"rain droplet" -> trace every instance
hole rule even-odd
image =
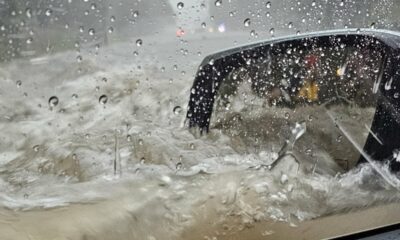
[[[31,44],[33,42],[33,38],[28,38],[26,41],[27,44]]]
[[[176,165],[176,170],[178,170],[182,169],[182,163],[180,162],[179,161]]]
[[[181,113],[182,112],[182,108],[179,106],[175,106],[173,110],[174,114],[177,115]]]
[[[107,103],[108,99],[109,98],[105,95],[101,95],[99,99],[99,103],[104,105],[105,104]]]
[[[113,33],[114,30],[113,27],[109,27],[108,30],[109,35],[110,34]]]
[[[247,17],[244,21],[244,25],[245,27],[249,27],[251,23],[250,19],[248,18]]]
[[[145,158],[144,157],[140,159],[140,164],[145,164]]]
[[[375,29],[375,25],[376,25],[374,21],[370,26],[371,29]]]
[[[130,142],[132,141],[132,136],[128,134],[127,137],[127,141]]]
[[[138,142],[139,145],[143,145],[143,140],[141,139],[139,139]]]
[[[88,31],[89,35],[93,36],[95,34],[95,30],[92,28],[91,27]]]
[[[202,22],[201,25],[202,28],[206,28],[206,23],[204,22]]]
[[[142,46],[143,43],[141,39],[137,39],[136,41],[136,45],[139,47]]]
[[[29,8],[28,7],[25,11],[26,16],[29,18],[33,17],[32,16],[32,10]]]
[[[45,12],[46,17],[47,16],[51,16],[52,12],[52,10],[50,9],[46,9]]]
[[[216,0],[215,2],[215,6],[219,7],[220,6],[222,5],[222,0]]]
[[[274,35],[274,28],[271,28],[269,32],[270,32],[271,35]]]
[[[177,5],[177,7],[179,10],[183,9],[184,5],[184,3],[183,2],[179,2]]]
[[[282,174],[281,176],[280,183],[283,185],[287,183],[288,181],[288,176],[286,174]]]
[[[134,11],[133,13],[133,17],[136,18],[139,16],[139,12],[138,11]]]
[[[110,19],[111,22],[115,22],[116,19],[115,16],[111,16]]]
[[[79,55],[79,57],[78,55],[76,59],[78,63],[81,62],[82,62],[82,56]]]
[[[285,119],[289,119],[290,115],[287,111],[285,114]]]
[[[34,151],[37,152],[38,152],[40,148],[39,145],[35,145],[33,148]]]
[[[54,107],[58,105],[59,101],[59,99],[55,96],[51,96],[53,97],[50,97],[48,102],[50,107]]]
[[[291,22],[288,23],[288,27],[290,30],[293,26],[293,23]]]
[[[21,87],[22,83],[22,82],[23,81],[20,80],[16,81],[16,84],[18,88]]]
[[[268,9],[271,8],[271,2],[269,0],[266,4],[266,6]]]
[[[75,93],[73,94],[72,95],[72,99],[77,99],[78,97],[79,96]]]
[[[190,143],[190,146],[189,146],[192,151],[195,147],[194,143]]]

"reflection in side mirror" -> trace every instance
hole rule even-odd
[[[190,128],[199,128],[203,133],[213,129],[218,129],[238,140],[243,146],[236,149],[247,153],[253,149],[280,149],[289,142],[291,129],[296,123],[303,122],[307,123],[307,133],[292,146],[294,154],[300,157],[304,170],[312,172],[319,171],[333,173],[349,169],[359,163],[367,161],[366,156],[379,161],[391,160],[393,152],[400,144],[393,134],[399,131],[398,104],[393,90],[397,85],[397,75],[392,70],[396,61],[392,53],[397,51],[392,42],[398,37],[382,32],[325,32],[259,43],[230,50],[209,56],[201,65],[192,88],[187,116]],[[391,165],[392,170],[399,170],[397,162],[392,160]],[[350,140],[337,126],[339,123],[351,138]],[[365,146],[361,151],[353,145]]]

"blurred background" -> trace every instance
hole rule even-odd
[[[0,62],[9,61],[15,58],[39,56],[45,54],[50,54],[68,49],[93,47],[98,49],[106,45],[118,42],[150,36],[156,37],[160,41],[178,36],[184,35],[188,38],[198,38],[221,34],[244,33],[250,41],[264,39],[303,32],[342,28],[382,28],[396,30],[400,29],[398,17],[400,10],[400,5],[397,0],[323,0],[319,1],[307,0],[300,1],[294,0],[256,0],[252,1],[232,0],[120,0],[116,1],[108,0],[32,0],[28,1],[14,0],[0,0]],[[233,40],[227,39],[231,45]]]

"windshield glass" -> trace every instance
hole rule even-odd
[[[400,200],[396,176],[384,162],[371,166],[361,153],[375,129],[371,130],[378,99],[376,92],[382,79],[395,73],[383,70],[393,66],[384,42],[372,34],[365,41],[360,38],[353,44],[345,44],[325,32],[325,46],[309,40],[298,44],[285,41],[316,31],[343,30],[362,36],[368,31],[400,30],[398,23],[399,5],[394,0],[374,1],[252,0],[0,0],[0,235],[6,239],[53,239],[57,237],[77,239],[235,239],[267,237],[289,239],[300,235],[304,238],[327,238],[380,225],[377,216],[389,206],[396,205]],[[262,57],[253,57],[240,66],[224,68],[221,84],[215,93],[209,131],[201,134],[199,129],[188,127],[188,104],[197,90],[192,87],[201,70],[201,63],[216,69],[218,59],[209,59],[213,54],[240,47],[256,46],[267,41],[276,41],[266,47]],[[349,220],[353,212],[371,209],[378,212],[362,217],[375,222],[353,220],[356,224],[349,231],[340,217]],[[324,219],[343,225],[330,232]],[[388,84],[388,88],[398,97],[397,89]],[[394,151],[389,158],[398,159],[398,151]],[[395,43],[393,34],[387,42]],[[372,139],[380,141],[379,134]]]

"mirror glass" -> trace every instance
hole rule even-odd
[[[246,63],[232,69],[221,82],[215,104],[211,127],[225,132],[233,137],[237,150],[244,153],[261,151],[267,149],[281,154],[288,153],[301,163],[305,171],[329,171],[334,172],[347,170],[356,164],[360,158],[360,151],[356,148],[363,147],[369,132],[375,110],[377,85],[381,81],[384,58],[383,53],[377,48],[362,42],[356,45],[342,43],[339,38],[326,43],[313,43],[313,41],[286,43],[271,45],[264,57],[245,59]]]

